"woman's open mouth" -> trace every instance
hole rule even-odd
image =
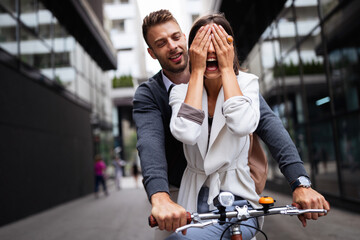
[[[218,68],[218,63],[217,59],[213,58],[209,58],[211,59],[207,59],[206,64],[206,70],[209,71],[216,71]]]

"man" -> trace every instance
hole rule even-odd
[[[155,217],[161,230],[173,231],[180,226],[186,224],[185,210],[170,198],[171,190],[175,187],[179,187],[182,175],[186,165],[182,144],[175,139],[171,134],[169,127],[171,112],[169,104],[168,94],[173,84],[188,83],[190,76],[188,61],[188,54],[186,44],[186,38],[175,18],[166,10],[160,10],[147,15],[143,21],[143,36],[148,46],[148,53],[161,64],[162,70],[143,84],[139,86],[135,94],[133,115],[137,128],[138,140],[137,147],[139,152],[144,178],[143,182],[152,206],[151,214]],[[260,121],[256,133],[267,145],[273,157],[278,161],[280,169],[293,189],[293,202],[304,208],[323,208],[329,210],[330,208],[324,197],[310,187],[310,181],[295,146],[281,122],[270,109],[264,99],[260,95]],[[306,219],[317,219],[320,214],[306,214],[299,218],[304,226],[306,226]]]

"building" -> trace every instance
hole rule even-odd
[[[287,1],[240,1],[222,1],[218,9],[226,15],[235,30],[239,56],[245,67],[260,77],[260,84],[261,92],[275,112],[280,117],[297,147],[308,172],[311,176],[314,188],[326,196],[332,204],[359,210],[360,194],[359,184],[360,180],[360,152],[358,147],[360,143],[360,96],[359,51],[360,39],[357,33],[360,29],[359,13],[360,9],[360,1],[314,0],[289,0]],[[271,162],[268,186],[280,189],[287,189],[285,180],[279,171],[276,163]]]
[[[113,133],[116,149],[122,150],[118,152],[123,160],[134,161],[136,154],[134,146],[130,149],[129,145],[133,145],[136,137],[135,129],[133,128],[132,113],[132,99],[136,88],[139,84],[147,79],[145,60],[145,50],[142,46],[141,37],[141,21],[136,0],[106,0],[104,3],[104,14],[107,21],[111,40],[117,53],[118,64],[117,69],[111,72],[112,83],[111,96],[113,104]]]
[[[102,1],[68,0],[60,1],[14,0],[12,1],[1,1],[0,6],[0,130],[1,134],[0,149],[2,156],[0,174],[0,187],[3,193],[0,199],[0,225],[5,224],[65,202],[93,192],[93,156],[100,153],[108,162],[112,148],[112,103],[110,93],[111,82],[107,71],[118,67],[115,51],[102,25]]]

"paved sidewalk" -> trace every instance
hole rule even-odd
[[[150,229],[147,224],[147,217],[150,212],[150,205],[141,184],[141,179],[139,179],[139,188],[136,188],[133,177],[125,177],[122,183],[123,189],[119,191],[115,190],[112,183],[110,183],[110,196],[106,197],[102,195],[97,200],[92,194],[77,200],[67,203],[46,211],[0,228],[0,239],[3,240],[143,240],[153,239],[153,229]],[[308,227],[303,228],[297,217],[283,216],[272,216],[266,217],[263,230],[265,231],[269,239],[294,240],[314,240],[323,239],[330,240],[341,239],[354,240],[360,239],[360,215],[351,213],[337,209],[332,209],[328,216],[321,218],[317,221],[312,221],[308,222]],[[291,198],[282,194],[266,191],[264,195],[272,196],[277,200],[276,205],[278,206],[291,203]],[[259,235],[256,239],[260,240],[265,239]]]
[[[148,237],[153,235],[153,229],[148,227],[147,218],[150,212],[150,205],[148,201],[140,179],[138,184],[139,188],[136,188],[134,178],[130,177],[124,177],[122,184],[123,188],[119,191],[116,190],[112,181],[108,182],[110,195],[107,197],[101,193],[99,198],[96,200],[93,194],[87,196],[70,202],[11,224],[3,226],[0,230],[0,240],[103,240],[152,239]]]

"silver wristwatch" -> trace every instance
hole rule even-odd
[[[291,188],[293,192],[297,187],[301,187],[310,188],[311,186],[311,182],[309,178],[305,176],[302,176],[298,177],[295,181],[291,183]]]

